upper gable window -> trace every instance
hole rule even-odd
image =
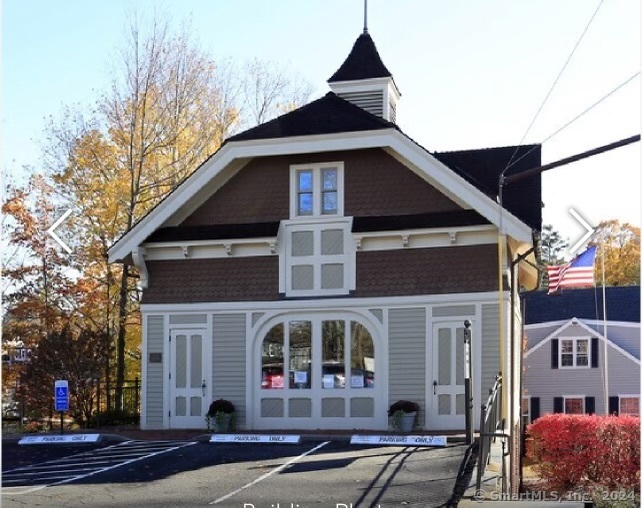
[[[590,353],[589,343],[589,339],[578,338],[560,339],[560,360],[559,364],[563,368],[590,367],[589,355]]]
[[[299,217],[341,216],[343,212],[343,162],[303,165],[297,165],[291,166],[291,199],[290,214],[293,219]]]

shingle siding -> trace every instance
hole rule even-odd
[[[197,226],[219,224],[238,224],[284,220],[289,218],[290,166],[297,164],[329,162],[344,162],[344,215],[349,216],[380,216],[438,212],[461,210],[459,206],[380,148],[354,151],[321,153],[289,156],[266,157],[253,160],[183,222],[182,226]]]
[[[143,293],[142,304],[160,303],[184,303],[258,300],[262,301],[277,300],[279,296],[278,291],[278,256],[264,256],[262,257],[246,257],[218,259],[198,259],[151,261],[147,263],[149,275],[149,286]]]
[[[356,252],[356,290],[353,296],[360,297],[416,295],[424,294],[470,293],[496,290],[497,281],[496,244],[485,245],[420,249],[409,249],[390,251],[376,251]]]

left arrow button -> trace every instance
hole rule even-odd
[[[47,233],[68,253],[72,252],[71,248],[61,240],[61,239],[54,231],[60,224],[66,220],[68,216],[72,213],[72,209],[68,209],[64,214],[47,229]]]

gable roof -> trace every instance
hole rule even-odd
[[[267,122],[228,138],[225,142],[266,139],[275,139],[287,137],[328,134],[398,128],[395,124],[368,112],[340,97],[332,92],[328,92],[325,96]]]
[[[368,32],[364,31],[356,40],[348,56],[336,72],[328,79],[328,83],[343,81],[361,80],[374,78],[387,77],[393,76],[383,63],[374,42]]]
[[[188,202],[195,203],[208,197],[249,160],[255,157],[369,148],[382,148],[463,208],[474,210],[492,224],[499,224],[500,208],[495,197],[480,190],[479,186],[470,182],[478,180],[462,171],[454,171],[419,144],[403,133],[396,125],[368,112],[331,92],[322,98],[276,119],[229,138],[221,147],[171,193],[142,218],[109,249],[109,260],[125,260],[142,243],[159,228],[179,225],[180,212]],[[533,227],[504,207],[503,220],[505,234],[524,244],[531,244]],[[469,152],[467,160],[472,168],[474,158]],[[478,149],[479,156],[490,152]],[[539,207],[539,199],[534,203]]]
[[[611,340],[607,338],[596,330],[589,326],[581,320],[573,317],[556,329],[530,349],[527,349],[524,356],[527,357],[533,352],[537,350],[552,339],[556,338],[569,327],[578,327],[578,326],[592,337],[598,338],[625,356],[639,365],[641,364],[640,359],[636,357]]]
[[[602,288],[596,288],[565,289],[548,296],[546,290],[538,291],[525,295],[525,323],[529,324],[551,322],[574,318],[603,320]],[[605,288],[606,294],[606,315],[608,321],[631,322],[640,323],[640,286],[614,286]]]

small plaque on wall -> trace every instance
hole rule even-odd
[[[149,363],[162,363],[162,353],[160,352],[152,352],[154,353],[149,353]]]

